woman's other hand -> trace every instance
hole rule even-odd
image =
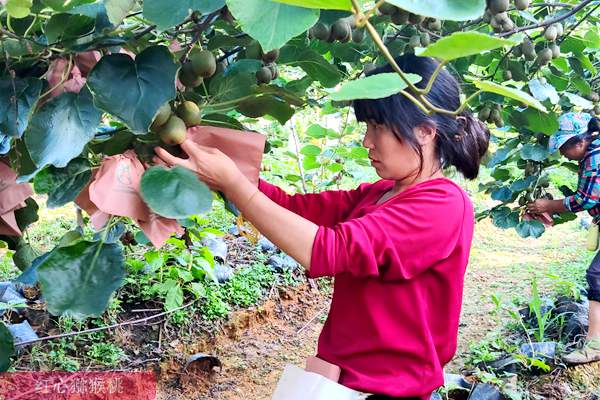
[[[550,210],[549,208],[551,204],[551,200],[545,199],[538,199],[536,200],[528,203],[527,206],[527,211],[532,214],[541,214],[549,212]]]

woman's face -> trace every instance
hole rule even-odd
[[[411,177],[419,173],[420,161],[419,156],[413,147],[404,141],[397,138],[389,127],[372,122],[368,122],[365,136],[363,140],[363,145],[369,152],[369,158],[378,175],[383,179],[396,180],[396,181]]]
[[[588,143],[584,139],[578,143],[573,145],[567,146],[562,146],[559,150],[561,154],[565,157],[570,160],[579,161],[584,158],[587,151]]]

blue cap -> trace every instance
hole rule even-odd
[[[563,145],[571,138],[587,132],[588,130],[588,124],[592,117],[589,113],[580,113],[570,112],[564,114],[559,117],[559,130],[550,137],[549,144],[549,149],[551,153],[558,151],[562,145]]]

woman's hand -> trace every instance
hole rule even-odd
[[[526,207],[527,207],[527,211],[532,214],[540,214],[545,213],[549,211],[550,201],[551,200],[545,199],[538,199],[536,200],[528,203]]]
[[[201,180],[208,185],[210,189],[227,193],[239,180],[245,178],[235,163],[226,155],[219,150],[215,148],[199,145],[189,140],[185,140],[181,145],[182,149],[188,154],[188,159],[179,158],[172,155],[164,149],[157,147],[155,151],[158,157],[154,157],[153,161],[158,164],[165,164],[169,166],[179,165],[196,172]]]

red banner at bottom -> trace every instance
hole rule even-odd
[[[4,373],[0,374],[0,400],[101,400],[156,400],[156,378],[153,371],[136,372],[50,372],[24,372]]]

